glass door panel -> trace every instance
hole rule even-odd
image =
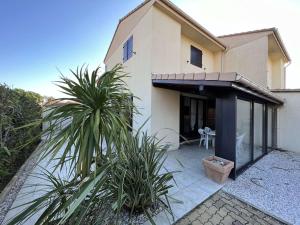
[[[236,141],[236,169],[238,169],[244,166],[248,163],[252,161],[251,138],[251,104],[250,102],[238,99],[237,102],[237,115],[236,120],[237,118],[236,124],[237,128]]]
[[[272,108],[270,107],[268,107],[267,112],[267,146],[268,152],[271,151],[273,142],[273,131],[272,126],[273,128],[272,124],[273,118]]]
[[[253,136],[254,140],[253,141],[253,145],[254,149],[253,150],[254,156],[254,160],[258,158],[263,155],[264,151],[263,144],[263,115],[264,111],[263,109],[263,105],[258,103],[254,103],[254,112],[253,117],[254,121],[254,131]]]

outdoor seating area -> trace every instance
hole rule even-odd
[[[198,129],[198,133],[200,134],[200,141],[199,146],[201,147],[203,144],[207,150],[208,149],[210,143],[213,148],[215,147],[215,138],[216,134],[215,130],[210,129],[212,128],[206,127],[203,129]]]

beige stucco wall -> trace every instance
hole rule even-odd
[[[261,85],[265,87],[267,86],[267,70],[268,48],[268,38],[265,36],[243,45],[239,46],[233,48],[228,50],[225,54],[224,65],[224,72],[236,72],[248,78],[254,82]]]
[[[152,72],[157,73],[179,73],[181,65],[181,25],[155,7],[152,10],[153,19],[152,26],[153,31],[152,36]],[[151,90],[152,93],[151,98],[151,129],[152,133],[156,133],[158,138],[164,138],[164,142],[171,144],[171,148],[175,149],[179,147],[179,126],[180,94],[179,92],[152,87]]]
[[[272,89],[280,89],[284,88],[285,81],[284,80],[284,63],[282,59],[272,60]]]
[[[185,73],[204,72],[214,72],[214,53],[205,48],[204,46],[200,44],[195,42],[183,35],[181,35],[181,72]],[[191,49],[191,45],[201,50],[203,54],[202,57],[202,68],[195,66],[190,63]]]
[[[179,92],[156,88],[152,86],[151,73],[179,73],[181,65],[180,63],[181,47],[181,28],[180,24],[168,17],[155,7],[152,7],[132,31],[127,36],[117,49],[107,60],[106,66],[108,70],[118,63],[122,63],[123,47],[123,43],[133,34],[133,50],[137,53],[124,63],[124,70],[131,75],[126,81],[133,94],[139,98],[135,102],[141,115],[136,115],[133,120],[135,130],[148,119],[150,119],[144,129],[152,134],[156,134],[158,138],[164,138],[164,143],[171,144],[171,148],[175,149],[179,147],[179,114],[180,94]]]
[[[140,21],[142,18],[148,11],[151,7],[152,1],[149,1],[148,3],[135,12],[129,16],[124,20],[121,21],[116,29],[116,31],[112,40],[111,43],[109,50],[107,53],[106,59],[110,58],[114,52],[118,49],[121,44],[124,43],[124,39],[133,32],[133,30]]]
[[[272,62],[270,58],[271,57],[268,57],[267,62],[267,87],[270,89],[272,89]]]
[[[163,143],[170,144],[170,149],[173,150],[179,148],[179,134],[180,112],[180,92],[159,88],[152,87],[152,110],[151,123],[152,133],[157,135],[158,139],[163,139]]]
[[[151,79],[151,66],[152,54],[151,50],[152,42],[152,10],[150,9],[134,28],[127,36],[122,43],[121,42],[116,51],[107,59],[106,65],[108,70],[118,63],[123,63],[123,43],[133,34],[133,49],[136,53],[127,61],[123,64],[125,72],[129,73],[130,77],[126,81],[130,90],[140,99],[134,99],[134,103],[135,103],[141,115],[136,115],[133,119],[133,125],[134,129],[139,128],[148,118],[149,120],[143,130],[151,130],[151,90],[152,86]]]
[[[277,143],[279,148],[286,150],[298,152],[300,153],[300,140],[299,136],[300,126],[300,92],[288,92],[284,93],[275,93],[284,99],[284,105],[278,109],[277,128],[278,128],[277,133]]]

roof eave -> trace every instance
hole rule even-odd
[[[168,0],[155,0],[156,3],[161,3],[172,9],[174,11],[179,15],[185,19],[192,25],[194,26],[199,30],[208,38],[211,40],[223,50],[226,50],[227,46],[215,36],[197,22],[178,7],[174,4]]]

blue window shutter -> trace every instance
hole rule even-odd
[[[127,48],[128,53],[127,51],[128,55],[127,53],[128,59],[132,57],[133,51],[133,36],[132,36],[128,39],[127,43],[128,41],[128,47],[127,45],[128,50]]]
[[[123,62],[127,61],[128,57],[127,56],[127,41],[126,41],[123,46]]]

